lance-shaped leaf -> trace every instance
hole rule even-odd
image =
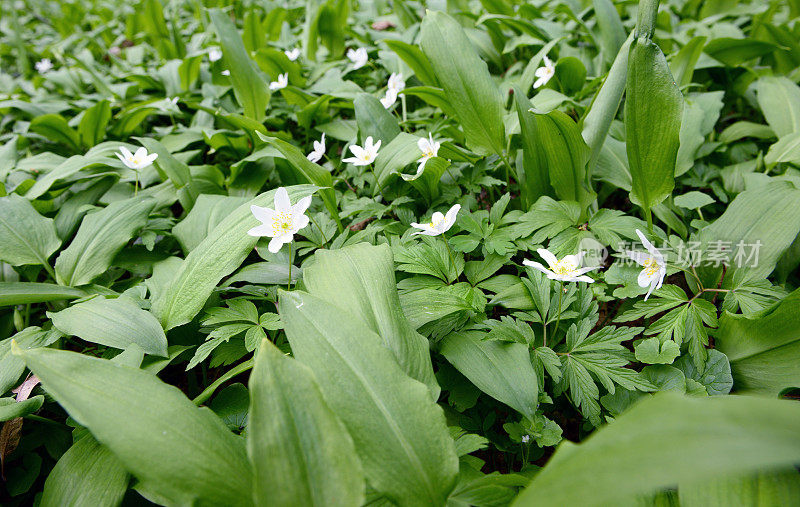
[[[785,389],[800,386],[800,361],[796,360],[800,352],[800,290],[796,290],[784,299],[761,312],[748,316],[725,313],[719,321],[719,328],[715,334],[715,343],[719,350],[728,356],[734,380],[734,390],[738,392],[748,392],[771,396],[776,396]]]
[[[88,428],[99,442],[108,448],[141,483],[144,489],[155,493],[168,504],[251,505],[251,470],[247,459],[244,440],[230,432],[218,417],[207,409],[196,407],[179,389],[164,383],[151,373],[109,361],[72,352],[46,348],[27,350],[15,346],[14,351],[41,380],[45,389],[77,421]]]
[[[516,86],[513,89],[516,110],[519,121],[523,152],[522,159],[522,164],[517,164],[517,177],[520,187],[521,194],[525,205],[525,209],[529,209],[538,198],[544,195],[554,196],[550,181],[547,159],[543,150],[539,149],[539,141],[536,117],[528,111],[533,107],[530,101],[520,88]]]
[[[642,401],[578,445],[563,442],[553,457],[515,501],[514,506],[536,505],[542,506],[583,505],[588,506],[633,504],[635,495],[649,494],[685,481],[694,481],[768,468],[794,465],[800,461],[800,405],[792,401],[739,396],[722,396],[702,398],[692,398],[665,391]]]
[[[156,205],[156,200],[148,198],[142,199],[131,198],[123,201],[117,201],[100,210],[88,214],[83,220],[74,239],[66,249],[62,251],[56,260],[55,268],[59,283],[74,286],[89,284],[111,266],[114,257],[145,224],[150,213]]]
[[[12,265],[26,265],[31,264],[46,265],[50,256],[62,244],[57,235],[53,220],[40,215],[28,200],[16,194],[0,197],[0,260],[7,262]]]
[[[49,283],[21,282],[0,282],[0,307],[31,303],[36,303],[69,299],[75,299],[88,296],[81,290]]]
[[[67,335],[73,335],[87,341],[125,350],[132,344],[138,345],[145,353],[167,357],[167,339],[157,319],[149,312],[140,308],[132,301],[124,297],[109,299],[97,297],[81,302],[58,312],[47,314],[54,326]]]
[[[272,343],[264,339],[257,354],[250,382],[250,403],[247,439],[248,453],[254,472],[254,502],[259,505],[313,505],[350,506],[363,504],[365,486],[362,468],[351,438],[341,421],[325,402],[311,370],[297,360],[285,357]]]
[[[443,340],[441,351],[442,355],[483,392],[508,405],[533,421],[538,403],[538,384],[537,377],[532,365],[529,350],[527,345],[482,339],[483,332],[452,333]]]
[[[632,180],[631,201],[644,209],[647,220],[651,221],[651,208],[666,199],[674,187],[675,164],[679,145],[680,126],[683,106],[683,98],[672,76],[664,55],[652,39],[655,11],[649,8],[654,4],[656,10],[658,2],[653,0],[643,0],[640,6],[639,23],[629,54],[625,112],[626,145]]]
[[[64,453],[46,479],[40,506],[55,507],[67,505],[84,505],[107,506],[120,505],[129,484],[129,475],[120,461],[110,450],[99,443],[90,435],[86,435],[75,443]]]
[[[402,310],[395,281],[394,262],[391,250],[387,245],[373,246],[366,243],[362,243],[335,250],[320,250],[315,255],[315,263],[304,270],[304,281],[310,293],[340,308],[344,312],[360,320],[371,330],[381,337],[385,347],[391,350],[403,370],[410,376],[428,385],[434,400],[438,398],[440,390],[434,376],[430,355],[428,340],[414,330]]]
[[[263,121],[270,96],[270,92],[264,78],[248,55],[241,37],[231,19],[221,9],[210,9],[209,15],[222,47],[225,63],[230,71],[230,78],[237,99],[244,109],[244,115],[257,121]]]
[[[483,154],[493,153],[502,154],[505,143],[504,125],[502,118],[503,107],[501,95],[490,74],[486,63],[481,59],[464,30],[453,18],[442,12],[428,12],[422,23],[420,44],[424,53],[430,60],[437,78],[455,112],[456,118],[464,131],[468,145],[473,151]]]
[[[236,270],[250,253],[259,239],[246,234],[248,230],[260,223],[252,216],[251,205],[274,207],[274,190],[270,190],[241,205],[217,225],[187,256],[184,262],[180,264],[167,288],[159,293],[153,300],[151,311],[158,317],[165,330],[190,322],[203,307],[208,298],[222,279]],[[306,185],[287,187],[291,202],[295,203],[300,199],[315,192],[317,187]]]
[[[425,385],[407,376],[399,366],[393,354],[385,347],[381,338],[358,320],[343,315],[340,309],[315,296],[300,292],[280,292],[279,309],[294,356],[314,372],[326,402],[342,420],[352,438],[363,465],[368,484],[380,494],[396,504],[443,505],[454,484],[459,469],[454,444],[447,429],[442,409],[433,401]]]
[[[368,137],[372,136],[375,141],[380,140],[384,146],[391,142],[400,132],[397,120],[393,117],[391,113],[385,109],[378,99],[366,93],[357,95],[354,101],[354,110],[359,131],[360,138],[362,142]]]

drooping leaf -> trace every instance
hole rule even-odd
[[[293,353],[297,359],[313,370],[326,402],[342,420],[352,438],[363,465],[368,484],[387,499],[397,503],[443,504],[454,485],[458,467],[454,445],[445,424],[443,411],[433,401],[425,385],[407,376],[400,368],[394,356],[383,344],[383,340],[357,319],[343,319],[338,308],[314,296],[300,292],[282,293],[279,298],[279,309]]]
[[[325,402],[311,370],[298,361],[284,356],[271,342],[264,340],[260,346],[250,380],[251,397],[247,437],[248,453],[253,468],[254,480],[253,498],[256,505],[361,505],[364,501],[364,478],[362,468],[351,438],[341,421]]]
[[[58,312],[47,314],[54,326],[67,335],[77,336],[84,340],[120,349],[125,349],[132,344],[136,344],[149,354],[167,357],[167,339],[157,319],[149,312],[141,309],[133,302],[126,298],[106,299],[99,296],[86,301],[78,303]]]
[[[176,388],[166,384],[148,372],[76,353],[45,348],[26,350],[17,347],[14,351],[41,380],[44,387],[67,411],[75,420],[88,428],[99,442],[108,448],[145,487],[172,504],[202,504],[251,505],[251,471],[247,460],[244,441],[233,433],[209,410],[198,408]]]
[[[31,264],[46,265],[50,256],[61,245],[61,241],[57,236],[53,220],[40,215],[28,200],[16,194],[12,194],[5,197],[0,197],[0,259],[12,265],[26,265]]]
[[[425,55],[429,58],[437,78],[455,111],[456,117],[464,131],[469,148],[478,153],[503,153],[505,138],[502,116],[503,105],[499,90],[492,80],[486,64],[479,56],[463,29],[453,18],[442,12],[434,11],[426,15],[422,23],[420,44]]]
[[[671,392],[665,392],[644,400],[578,445],[564,442],[548,464],[516,499],[513,505],[603,505],[629,503],[637,495],[653,493],[685,481],[695,481],[766,468],[792,465],[800,460],[800,441],[795,437],[800,425],[800,406],[791,401],[733,396],[698,398],[685,397]],[[637,480],[625,480],[635,476]]]

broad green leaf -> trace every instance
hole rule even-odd
[[[392,141],[381,146],[379,153],[374,163],[375,171],[378,181],[378,187],[381,188],[393,177],[397,175],[402,168],[418,160],[423,155],[417,144],[419,137],[404,132],[400,132]]]
[[[785,135],[772,145],[764,158],[764,162],[769,169],[780,163],[790,163],[796,165],[800,165],[800,131]]]
[[[84,112],[78,127],[78,133],[81,145],[86,148],[90,148],[101,142],[105,138],[107,126],[111,118],[111,107],[108,100],[102,100]]]
[[[0,307],[23,304],[45,302],[69,299],[75,299],[87,296],[86,293],[78,289],[47,283],[23,282],[0,282]]]
[[[360,135],[360,139],[362,142],[368,137],[373,137],[374,141],[382,141],[382,145],[386,146],[401,132],[396,119],[386,110],[379,100],[368,94],[364,93],[358,95],[354,101],[354,109]]]
[[[167,339],[157,319],[149,312],[141,309],[132,301],[124,297],[113,299],[96,297],[87,301],[81,302],[55,313],[48,312],[47,316],[52,320],[54,326],[67,335],[73,335],[87,341],[125,350],[132,344],[136,344],[149,354],[167,357]]]
[[[530,124],[527,119],[522,122],[527,125],[526,130],[533,139],[533,149],[539,153],[539,163],[543,159],[546,164],[550,183],[557,197],[563,200],[579,202],[583,210],[594,200],[595,194],[587,185],[586,165],[590,156],[589,150],[581,135],[577,125],[570,117],[561,111],[555,110],[545,114],[533,111],[522,113],[532,118]],[[535,130],[527,130],[535,125]]]
[[[23,350],[17,347],[14,351],[41,380],[46,391],[56,399],[76,421],[88,428],[96,439],[110,450],[147,490],[152,490],[170,504],[186,504],[251,505],[251,473],[243,439],[233,434],[210,410],[197,408],[181,391],[145,371],[76,353],[45,348]]]
[[[699,482],[680,483],[678,490],[681,507],[719,507],[742,506],[773,506],[790,505],[800,498],[800,475],[796,469],[791,468],[786,470],[776,471],[762,471],[754,474],[738,475]]]
[[[665,58],[659,47],[651,40],[652,28],[650,24],[649,33],[641,26],[637,27],[638,31],[631,45],[628,66],[625,113],[626,145],[632,180],[631,201],[643,208],[649,224],[651,220],[650,209],[668,197],[674,187],[675,164],[678,149],[683,98],[671,74]],[[640,25],[645,14],[640,12]]]
[[[44,396],[38,395],[27,399],[18,401],[13,398],[0,398],[0,422],[8,421],[17,418],[25,416],[39,410],[43,404],[44,400]]]
[[[72,286],[84,285],[91,282],[110,267],[115,256],[145,224],[150,213],[156,205],[156,200],[145,198],[132,198],[126,200],[113,202],[104,208],[86,215],[70,245],[60,253],[55,263],[55,270],[59,283]]]
[[[223,220],[238,207],[247,202],[247,198],[242,197],[207,194],[201,194],[192,209],[183,220],[174,226],[172,231],[186,255],[200,244],[213,230]]]
[[[593,5],[599,31],[599,44],[602,50],[605,61],[612,62],[619,52],[626,40],[626,32],[616,8],[611,0],[593,0]]]
[[[48,259],[58,248],[62,244],[57,235],[53,220],[40,215],[28,200],[16,194],[0,197],[0,259],[12,265],[25,265],[32,264],[49,266]]]
[[[684,194],[674,197],[674,204],[677,206],[688,209],[698,209],[713,203],[716,202],[712,197],[705,193],[697,191],[691,191]]]
[[[715,59],[731,67],[737,67],[748,61],[768,54],[774,51],[778,47],[769,42],[752,38],[734,38],[724,37],[711,40],[705,46],[703,51]]]
[[[159,142],[149,138],[142,137],[137,139],[147,150],[150,153],[156,153],[158,156],[154,164],[163,171],[174,185],[183,206],[186,210],[191,210],[200,192],[194,182],[188,166],[175,157]]]
[[[705,36],[696,36],[687,42],[684,47],[673,56],[670,62],[670,69],[679,87],[683,87],[691,83],[694,70],[703,48],[707,39]]]
[[[386,245],[374,246],[365,243],[361,243],[336,250],[317,250],[314,264],[304,270],[304,281],[308,291],[313,295],[341,309],[342,313],[350,315],[358,319],[381,338],[384,346],[390,350],[403,370],[411,377],[427,385],[434,400],[438,398],[440,390],[433,373],[428,341],[413,328],[403,313],[395,284],[394,261],[390,248]]]
[[[258,505],[315,505],[350,506],[363,504],[365,486],[362,468],[351,438],[341,421],[325,402],[311,370],[297,360],[285,357],[270,341],[263,340],[257,355],[249,383],[251,395],[247,436],[248,453],[254,473],[253,500]]]
[[[792,243],[800,232],[800,215],[796,211],[800,205],[800,191],[788,182],[773,182],[763,186],[742,192],[732,201],[724,213],[713,223],[700,230],[701,250],[706,252],[715,245],[727,246],[729,255],[725,281],[731,281],[735,271],[741,269],[746,271],[748,277],[755,278],[765,277],[771,273],[780,257]]]
[[[424,53],[429,59],[450,103],[455,110],[456,118],[464,131],[468,147],[477,153],[484,154],[492,153],[501,154],[505,146],[505,137],[502,117],[503,107],[502,98],[488,71],[487,65],[480,57],[461,26],[452,18],[443,12],[429,11],[422,22],[420,45]]]
[[[244,109],[244,115],[259,122],[263,121],[271,94],[264,78],[248,55],[241,37],[229,16],[219,9],[214,8],[208,11],[211,20],[221,44],[225,63],[230,73],[230,79],[237,99]]]
[[[113,164],[114,160],[106,156],[102,156],[94,154],[90,156],[87,152],[87,155],[77,155],[70,157],[59,164],[37,180],[35,184],[25,193],[25,197],[29,199],[35,199],[41,196],[51,188],[57,181],[65,179],[81,171],[101,165],[109,166]]]
[[[319,187],[319,194],[332,217],[336,221],[340,231],[342,230],[336,200],[331,173],[326,170],[319,165],[309,161],[305,155],[296,147],[286,142],[273,137],[264,136],[260,132],[256,132],[259,138],[273,146],[282,153],[285,158],[289,163],[298,173],[301,176],[310,183]]]
[[[520,135],[523,149],[522,164],[517,164],[517,177],[520,187],[525,209],[529,209],[541,196],[546,195],[554,196],[550,181],[547,158],[544,151],[540,147],[538,123],[535,116],[529,112],[532,106],[519,87],[513,87],[516,110],[520,126]]]
[[[110,450],[99,443],[90,435],[86,435],[72,445],[60,458],[46,479],[40,506],[49,507],[92,505],[102,507],[120,505],[128,487],[129,476],[123,465]]]
[[[314,296],[300,292],[280,292],[279,309],[294,356],[313,371],[326,402],[341,419],[352,437],[364,467],[367,482],[377,493],[398,504],[443,505],[456,480],[458,465],[454,444],[448,432],[442,410],[432,399],[425,385],[407,376],[398,365],[394,356],[383,344],[382,338],[356,319],[342,318],[342,312],[336,307]]]
[[[588,111],[581,121],[581,135],[590,149],[589,171],[592,172],[599,156],[601,150],[606,140],[613,121],[616,117],[626,86],[628,67],[629,50],[633,35],[627,38],[617,54],[609,71],[602,85],[593,99]]]
[[[788,134],[800,132],[800,87],[786,77],[763,77],[757,81],[756,86],[758,103],[767,122],[779,139]]]
[[[217,225],[200,244],[189,253],[184,261],[176,271],[166,289],[154,297],[151,310],[158,318],[163,328],[167,330],[191,321],[199,312],[220,281],[237,269],[255,247],[258,239],[247,234],[249,229],[259,224],[258,220],[253,217],[250,207],[254,205],[274,207],[274,190],[270,190],[239,206]],[[295,203],[303,197],[313,194],[317,187],[306,185],[287,187],[291,202]]]
[[[776,396],[785,388],[800,387],[800,363],[796,359],[800,349],[800,290],[796,290],[781,301],[758,313],[747,316],[725,312],[719,321],[719,328],[715,334],[715,346],[728,357],[734,379],[734,391]]]
[[[384,39],[383,42],[393,51],[413,70],[415,75],[424,85],[436,87],[440,86],[431,63],[422,51],[418,47],[399,40],[389,39]]]
[[[80,142],[78,132],[71,128],[64,117],[58,114],[47,114],[33,119],[30,124],[30,130],[40,134],[54,142],[59,143],[69,148],[74,152],[80,150]]]
[[[684,397],[673,392],[663,392],[642,401],[578,445],[566,442],[561,445],[548,463],[517,498],[514,505],[558,506],[565,505],[616,505],[630,503],[635,495],[650,494],[685,481],[697,481],[771,467],[790,466],[800,461],[800,441],[796,436],[800,428],[800,407],[795,402],[751,397],[725,396],[701,398]]]
[[[723,143],[728,144],[746,137],[754,137],[760,139],[767,139],[774,138],[775,134],[770,126],[746,121],[739,121],[724,129],[719,136],[719,141]]]
[[[483,340],[484,333],[472,331],[449,334],[441,343],[441,353],[448,361],[483,392],[508,405],[533,421],[538,403],[538,383],[536,373],[532,365],[528,346],[520,343],[512,343],[495,340]]]

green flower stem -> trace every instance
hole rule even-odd
[[[218,387],[230,379],[253,368],[254,363],[254,359],[249,359],[233,368],[227,372],[209,386],[196,397],[192,400],[195,405],[200,405],[206,401],[211,397]]]
[[[293,242],[293,241],[294,240],[290,241],[290,250],[288,258],[288,272],[287,291],[291,290],[292,265]]]
[[[560,322],[561,316],[561,308],[563,293],[564,282],[560,280],[559,291],[559,296],[557,312],[558,313],[556,323],[553,332],[554,336],[557,332]],[[546,344],[543,345],[546,346]]]
[[[451,262],[451,265],[455,273],[453,281],[457,280],[458,276],[458,271],[456,266],[455,257],[444,234],[442,234],[442,238],[446,247],[448,251]]]

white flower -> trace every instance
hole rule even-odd
[[[411,236],[421,234],[431,236],[436,236],[448,231],[454,224],[461,206],[458,204],[454,204],[444,216],[441,212],[433,213],[430,223],[426,224],[410,223],[413,228],[422,229],[412,234]]]
[[[377,143],[373,144],[373,139],[370,135],[366,140],[363,148],[357,145],[351,145],[350,149],[354,156],[341,160],[346,163],[351,163],[356,166],[365,166],[371,164],[377,156],[382,141],[378,139]]]
[[[215,62],[221,59],[223,55],[222,51],[220,49],[216,48],[211,48],[208,53],[208,57],[210,62]]]
[[[388,88],[386,92],[385,96],[380,99],[381,104],[383,105],[385,109],[389,109],[397,100],[397,90],[392,88]]]
[[[251,210],[253,214],[262,224],[247,231],[250,236],[266,236],[272,238],[268,246],[268,250],[273,253],[277,253],[285,243],[290,243],[293,239],[293,235],[309,224],[309,217],[304,214],[311,203],[312,197],[308,196],[298,201],[295,205],[291,205],[288,193],[284,187],[280,187],[275,191],[274,202],[275,209],[252,205]]]
[[[49,71],[53,68],[53,64],[49,58],[44,58],[34,64],[37,71],[41,74],[43,74]]]
[[[226,76],[230,76],[230,70],[226,69],[221,72],[221,75]]]
[[[124,163],[124,165],[131,169],[138,170],[143,169],[151,165],[158,156],[156,153],[148,154],[147,150],[143,147],[138,148],[136,152],[132,154],[126,147],[122,146],[120,148],[120,153],[115,153],[120,160]]]
[[[296,61],[299,57],[302,51],[298,48],[292,48],[294,49],[284,51],[284,53],[290,61]]]
[[[599,266],[589,267],[580,267],[584,252],[581,252],[576,255],[569,255],[560,260],[547,249],[540,248],[537,251],[542,258],[548,263],[549,269],[537,262],[526,260],[522,261],[524,265],[532,267],[546,274],[549,279],[571,282],[572,281],[577,282],[579,281],[591,283],[595,280],[585,275],[585,273],[599,268]]]
[[[307,155],[308,160],[312,162],[317,163],[324,155],[326,150],[325,137],[325,133],[323,133],[320,141],[314,141],[313,144],[314,150]]]
[[[658,289],[662,286],[663,280],[666,274],[666,262],[664,257],[657,248],[649,242],[641,231],[637,229],[635,232],[639,237],[648,254],[640,252],[628,251],[626,252],[629,257],[644,268],[640,273],[637,280],[639,287],[649,287],[644,299],[645,301],[653,291]]]
[[[288,73],[284,73],[279,75],[277,81],[274,81],[269,84],[269,90],[274,91],[279,90],[285,88],[288,84]]]
[[[392,73],[389,78],[387,85],[389,89],[393,89],[397,92],[402,91],[405,87],[405,82],[403,79],[403,73]]]
[[[178,104],[179,98],[175,97],[172,98],[166,97],[158,106],[161,111],[167,112],[171,112],[180,111],[177,104]]]
[[[529,443],[530,439],[530,435],[526,434],[527,435],[523,435],[521,438],[522,443]]]
[[[418,141],[418,147],[422,153],[422,157],[418,160],[419,164],[417,174],[420,174],[423,170],[427,160],[438,155],[438,151],[440,147],[440,142],[434,141],[430,132],[429,134],[429,138],[420,138]]]
[[[349,49],[346,54],[347,58],[353,62],[353,71],[360,68],[367,64],[368,58],[368,54],[366,48],[361,47],[355,50]]]
[[[552,61],[545,55],[544,58],[544,66],[537,68],[534,75],[538,78],[533,85],[534,88],[538,88],[544,85],[553,77],[555,72],[555,68]]]

